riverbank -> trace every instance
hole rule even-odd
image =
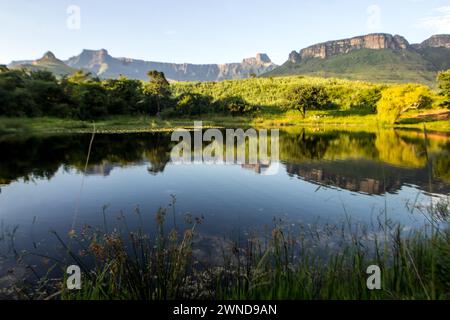
[[[103,133],[161,132],[172,131],[177,128],[191,128],[194,121],[203,121],[203,128],[213,127],[220,128],[247,127],[276,128],[296,126],[350,128],[356,128],[362,131],[369,130],[379,127],[386,128],[423,129],[424,124],[429,131],[450,132],[450,121],[442,116],[447,110],[436,111],[425,113],[411,113],[404,116],[398,124],[392,125],[380,122],[376,114],[355,115],[344,111],[310,111],[304,119],[300,114],[293,112],[274,114],[260,113],[252,117],[247,116],[235,117],[219,115],[209,115],[196,118],[174,118],[164,119],[156,117],[140,116],[120,116],[110,117],[102,120],[90,121],[42,117],[38,118],[10,118],[0,117],[0,134],[34,134],[57,133],[91,133],[95,124],[96,132]]]

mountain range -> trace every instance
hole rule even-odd
[[[126,58],[116,58],[111,56],[105,48],[100,50],[83,50],[79,55],[72,57],[65,61],[57,59],[52,52],[48,52],[40,59],[32,61],[14,61],[7,67],[14,68],[28,68],[33,70],[44,69],[51,71],[58,75],[70,74],[81,69],[92,73],[102,78],[117,78],[120,74],[132,79],[137,79],[141,80],[148,79],[147,73],[151,70],[163,71],[168,79],[178,81],[219,81],[223,80],[247,78],[252,74],[259,75],[272,70],[278,66],[270,60],[267,54],[259,53],[254,57],[244,59],[239,63],[215,64],[192,64],[186,63],[180,64],[148,61]]]
[[[255,57],[244,59],[239,63],[215,64],[193,64],[185,63],[181,64],[149,61],[127,58],[120,58],[112,57],[106,49],[96,50],[83,50],[79,55],[72,57],[65,61],[57,59],[53,53],[48,52],[40,59],[32,61],[13,61],[8,67],[13,68],[28,68],[34,70],[49,70],[58,75],[70,74],[79,69],[93,73],[102,78],[115,78],[122,74],[129,78],[142,80],[147,79],[147,71],[152,70],[163,71],[168,79],[176,81],[216,81],[247,78],[253,74],[258,76],[309,75],[325,77],[333,77],[380,82],[415,82],[434,85],[437,72],[443,70],[450,69],[450,35],[435,35],[419,44],[410,44],[403,36],[380,33],[376,33],[356,37],[319,43],[289,54],[288,60],[282,65],[278,66],[271,61],[267,54],[258,53]]]
[[[436,75],[438,71],[450,69],[450,35],[435,35],[419,44],[410,44],[403,36],[378,33],[345,39],[325,42],[313,45],[298,51],[292,51],[287,60],[283,65],[267,73],[263,76],[293,75],[297,74],[327,77],[335,77],[359,80],[390,82],[416,82],[430,84],[435,83]]]

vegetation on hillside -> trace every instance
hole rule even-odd
[[[186,118],[193,117],[204,119],[213,116],[243,116],[268,119],[274,116],[282,116],[296,110],[301,116],[300,120],[290,117],[291,124],[306,121],[306,110],[323,111],[325,116],[349,118],[353,116],[379,115],[379,120],[391,123],[397,122],[402,114],[410,109],[425,110],[430,107],[443,108],[449,105],[448,84],[449,80],[448,73],[441,73],[438,78],[440,89],[439,93],[421,85],[390,85],[344,80],[304,77],[256,78],[218,82],[209,82],[169,83],[161,72],[155,71],[149,72],[149,81],[130,80],[122,76],[117,79],[102,80],[80,71],[72,75],[58,79],[46,71],[9,70],[3,66],[0,70],[0,116],[13,117],[53,117],[80,120],[104,119],[114,115],[129,116],[156,116],[160,118]]]
[[[334,77],[355,80],[360,80],[387,83],[398,83],[411,82],[431,85],[435,84],[434,80],[438,71],[450,68],[450,50],[443,48],[427,48],[419,51],[405,50],[399,51],[388,49],[379,50],[365,49],[350,52],[344,55],[333,56],[326,59],[316,58],[307,59],[296,64],[288,62],[272,71],[263,75],[263,77],[294,75],[306,75],[320,77]]]

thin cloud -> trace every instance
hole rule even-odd
[[[435,15],[423,18],[419,22],[419,26],[426,29],[431,30],[436,33],[450,33],[450,6],[446,6],[435,9]]]

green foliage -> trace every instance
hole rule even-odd
[[[135,114],[140,113],[145,111],[145,96],[143,93],[142,82],[137,80],[130,80],[122,76],[117,79],[109,79],[102,82],[103,87],[107,90],[108,98],[108,114],[118,114],[116,115]]]
[[[211,97],[194,93],[185,93],[178,97],[175,109],[175,115],[185,115],[194,116],[214,112],[212,101]]]
[[[90,119],[94,119],[104,117],[108,111],[107,106],[108,98],[106,90],[100,83],[84,83],[76,86],[74,90],[73,98],[77,107],[77,114],[78,118],[83,120]]]
[[[420,85],[407,84],[405,85],[398,85],[387,88],[382,91],[381,99],[377,102],[377,111],[380,118],[389,123],[396,123],[402,114],[410,109],[416,109],[430,107],[432,103],[432,93],[428,87]]]
[[[300,110],[304,116],[307,110],[323,110],[332,106],[338,109],[331,111],[342,116],[357,115],[366,115],[375,112],[382,91],[392,86],[355,81],[306,77],[302,76],[269,78],[254,78],[216,82],[183,82],[169,83],[162,72],[154,71],[149,72],[150,81],[138,81],[125,78],[102,80],[91,74],[80,71],[61,78],[56,78],[48,71],[9,70],[4,67],[0,73],[0,116],[17,117],[43,117],[47,116],[88,120],[115,115],[197,116],[210,114],[240,116],[253,116],[258,109],[269,118],[271,114],[283,114],[286,101],[290,109]],[[422,86],[423,96],[437,101],[429,89]],[[428,100],[421,101],[420,105],[427,105]],[[398,115],[394,114],[393,118],[398,120]],[[398,90],[400,97],[404,94]]]
[[[43,70],[28,71],[24,70],[9,70],[4,67],[0,73],[0,116],[21,117],[50,116],[64,118],[74,118],[83,120],[96,119],[111,115],[127,115],[144,114],[155,115],[162,107],[171,104],[171,95],[170,86],[162,73],[152,73],[152,81],[147,83],[122,77],[102,81],[92,74],[79,71],[58,80],[51,72]]]
[[[156,106],[156,109],[151,107],[151,111],[157,111],[153,114],[158,114],[165,108],[170,106],[171,89],[168,81],[167,81],[163,72],[159,72],[154,70],[148,72],[148,75],[151,81],[144,86],[144,94],[145,94],[151,97],[148,101],[152,105]]]
[[[450,105],[450,68],[449,70],[440,72],[438,75],[437,79],[439,87],[441,91],[441,95],[445,97],[445,99],[444,104],[448,106]]]
[[[321,110],[326,109],[330,107],[331,102],[327,93],[324,87],[320,86],[312,85],[303,85],[301,86],[295,86],[288,89],[285,96],[287,101],[287,108],[299,111],[302,115],[305,119],[307,109],[308,110]]]
[[[229,97],[220,99],[215,102],[216,108],[227,114],[231,114],[232,116],[236,116],[250,114],[257,112],[258,108],[246,102],[242,97],[236,96]]]

